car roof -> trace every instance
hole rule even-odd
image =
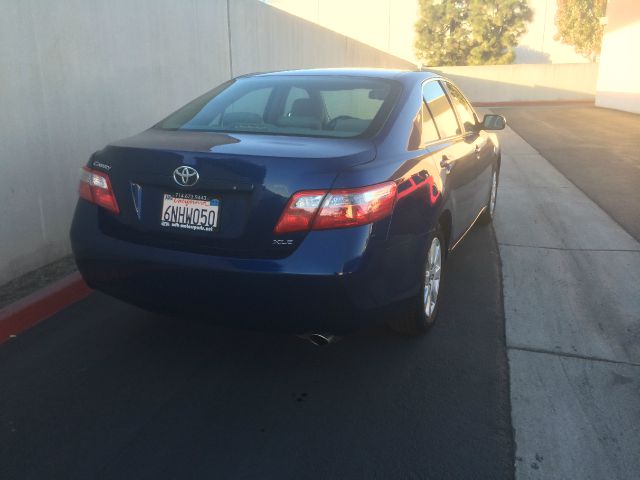
[[[319,68],[315,69],[287,70],[259,73],[252,73],[244,75],[242,77],[269,76],[349,76],[400,80],[409,78],[420,79],[426,79],[436,77],[441,77],[437,73],[429,71],[417,71],[394,69],[360,68]]]

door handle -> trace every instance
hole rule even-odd
[[[450,173],[451,170],[453,166],[453,162],[450,162],[448,157],[446,156],[448,155],[443,155],[441,160],[440,162],[440,166],[446,170],[446,173]]]

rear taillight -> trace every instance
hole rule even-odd
[[[392,213],[396,198],[397,186],[394,181],[361,188],[324,191],[304,191],[294,194],[288,203],[274,230],[276,234],[298,231],[329,229],[357,226],[374,222],[387,216]]]
[[[329,229],[356,226],[371,223],[381,219],[391,214],[395,203],[397,187],[395,181],[362,188],[329,191],[313,223],[313,229]]]
[[[82,169],[79,188],[79,193],[80,197],[88,201],[104,208],[116,214],[120,212],[108,175],[104,173],[93,170],[85,166]]]
[[[295,193],[289,201],[274,230],[275,233],[279,234],[288,232],[309,230],[311,226],[316,213],[327,191],[315,191],[306,191]]]

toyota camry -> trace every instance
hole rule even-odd
[[[77,205],[71,231],[72,247],[78,267],[88,286],[149,310],[180,315],[195,315],[228,325],[311,334],[343,333],[383,318],[395,329],[408,334],[424,333],[436,319],[446,259],[476,222],[490,223],[495,209],[501,157],[496,135],[487,131],[505,128],[504,117],[486,114],[481,121],[465,96],[451,81],[431,72],[325,69],[244,75],[216,87],[138,135],[111,144],[92,155],[82,171]]]

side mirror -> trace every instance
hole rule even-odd
[[[506,126],[506,119],[502,115],[492,114],[485,115],[481,124],[480,125],[480,130],[503,130]]]

